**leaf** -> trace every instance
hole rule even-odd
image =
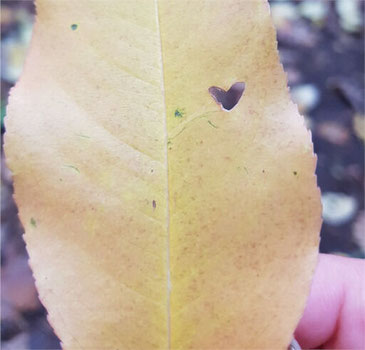
[[[312,148],[311,138],[296,107],[289,99],[286,78],[278,59],[277,46],[268,6],[264,1],[178,1],[72,1],[37,0],[37,23],[23,75],[11,94],[7,120],[6,149],[7,161],[14,175],[15,192],[33,270],[40,296],[49,313],[49,319],[67,349],[191,349],[286,348],[304,306],[317,256],[320,209],[319,192],[314,174],[316,160]],[[244,94],[232,111],[222,110],[209,93],[210,86],[226,91],[236,82],[245,82]]]

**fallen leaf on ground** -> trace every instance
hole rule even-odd
[[[22,77],[11,94],[6,125],[6,155],[15,183],[15,196],[25,230],[25,239],[40,296],[49,313],[49,319],[65,348],[181,349],[286,348],[304,307],[317,257],[320,222],[320,198],[314,173],[316,162],[310,136],[296,107],[290,100],[285,75],[278,59],[277,44],[267,2],[261,1],[178,1],[172,6],[169,1],[60,1],[37,0],[38,14],[31,46]],[[210,86],[226,91],[237,81],[245,84],[243,95],[230,111],[222,110],[209,93]]]

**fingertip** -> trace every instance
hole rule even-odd
[[[295,332],[295,336],[302,348],[317,348],[328,341],[336,330],[336,326],[343,298],[343,282],[344,276],[339,272],[344,268],[338,260],[339,257],[324,254],[320,254],[318,264],[314,275],[310,294],[302,317]]]

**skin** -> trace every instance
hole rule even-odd
[[[333,255],[321,254],[319,260],[317,269],[314,278],[311,293],[303,316],[295,332],[295,336],[302,348],[307,349],[365,349],[365,260],[347,258]]]

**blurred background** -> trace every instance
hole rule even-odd
[[[280,57],[288,76],[292,97],[299,107],[313,136],[314,148],[318,156],[317,174],[322,196],[324,222],[321,233],[320,252],[365,258],[364,168],[364,143],[365,133],[364,108],[364,0],[271,0],[270,4],[274,22],[277,29]],[[27,264],[27,255],[22,237],[23,230],[17,216],[17,210],[13,200],[11,176],[5,165],[1,142],[1,341],[3,350],[40,349],[60,349],[59,342],[48,323],[45,311],[38,299],[31,272]],[[9,91],[20,76],[31,34],[34,16],[34,6],[32,1],[3,0],[1,4],[1,134],[5,132],[3,123]]]

